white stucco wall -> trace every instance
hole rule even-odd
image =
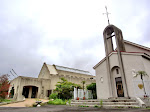
[[[134,81],[141,81],[140,76],[136,77],[133,77],[132,70],[133,72],[133,68],[136,72],[139,71],[146,71],[148,75],[149,73],[150,75],[150,60],[147,59],[141,56],[143,55],[139,53],[122,53],[122,56],[124,68],[126,80],[127,86],[129,97],[135,97],[137,91],[135,91],[135,87]],[[98,99],[108,98],[109,96],[108,80],[107,75],[106,60],[105,60],[95,69],[96,71],[96,75],[97,91],[97,95]],[[116,66],[119,66],[118,59],[118,57],[116,53],[112,53],[110,57],[109,56],[110,63],[110,67],[111,69]],[[116,76],[115,72],[113,71],[112,70],[113,79],[112,79],[114,84],[113,89],[116,97],[115,77],[120,77],[121,75]],[[150,81],[150,77],[144,77],[145,82],[146,81]],[[102,77],[104,78],[104,82],[102,84],[100,81],[100,77]],[[143,90],[142,90],[140,94],[143,94]]]
[[[125,46],[126,52],[142,52],[146,53],[150,55],[150,51],[143,49],[139,47],[137,47],[133,45],[126,43],[125,42]]]
[[[125,72],[125,74],[127,85],[129,97],[135,97],[134,85],[133,80],[134,80],[132,72],[134,68],[136,71],[142,70],[143,72],[145,69],[143,64],[142,57],[141,55],[131,54],[133,55],[129,54],[129,56],[127,53],[126,55],[122,55],[123,59],[123,63]]]
[[[95,69],[96,71],[96,80],[97,94],[97,99],[106,99],[110,97],[109,92],[108,78],[107,73],[106,65],[106,61],[102,62],[104,63],[100,63],[102,64]],[[101,78],[103,78],[103,82],[101,82]]]

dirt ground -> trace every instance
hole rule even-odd
[[[74,107],[63,105],[44,105],[46,106],[38,107],[0,107],[0,112],[87,112],[85,111],[92,112],[150,112],[150,110],[148,109],[139,109],[135,108],[131,109],[105,109],[101,108],[89,107]]]

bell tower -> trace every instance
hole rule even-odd
[[[109,85],[109,91],[110,97],[114,97],[115,96],[113,90],[114,89],[112,85],[113,85],[112,76],[110,65],[109,54],[113,52],[117,52],[117,54],[119,65],[120,70],[121,74],[122,81],[123,85],[123,89],[124,91],[125,97],[129,97],[127,87],[125,74],[124,69],[122,57],[122,52],[123,52],[127,51],[125,49],[122,33],[122,31],[120,29],[113,25],[109,25],[104,29],[103,33],[104,41],[105,48],[107,68],[108,81]],[[113,46],[114,43],[113,42],[112,38],[115,38],[116,50]]]

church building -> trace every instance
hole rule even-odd
[[[97,64],[93,67],[95,69],[96,73],[97,98],[100,99],[107,99],[113,97],[125,97],[129,98],[136,97],[144,97],[144,95],[150,96],[150,48],[131,42],[127,41],[123,39],[122,31],[120,29],[113,25],[108,25],[104,30],[103,34],[105,49],[106,57],[105,57]],[[136,75],[138,71],[144,71],[148,74],[145,76],[143,76],[143,84],[140,76],[136,76]],[[115,43],[113,42],[113,38],[115,38],[116,42]],[[116,44],[116,48],[115,49],[113,44]],[[142,87],[139,86],[142,85]]]
[[[13,95],[11,95],[11,97],[18,101],[22,101],[25,98],[42,98],[47,99],[52,92],[53,94],[53,91],[56,87],[57,82],[58,82],[62,81],[59,79],[63,77],[66,79],[70,82],[71,82],[82,85],[80,84],[83,84],[80,82],[84,81],[86,82],[85,85],[86,85],[97,82],[95,80],[95,76],[91,75],[90,72],[82,70],[71,68],[55,65],[51,65],[44,63],[40,72],[38,76],[38,78],[28,77],[20,76],[16,78],[11,81],[10,86],[9,93],[13,93]]]

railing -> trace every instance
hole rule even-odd
[[[93,95],[91,90],[84,90],[83,92],[83,89],[80,89],[74,88],[74,99],[78,99],[76,98],[79,97],[79,99],[83,99],[84,96],[85,98],[86,99],[93,99]]]

